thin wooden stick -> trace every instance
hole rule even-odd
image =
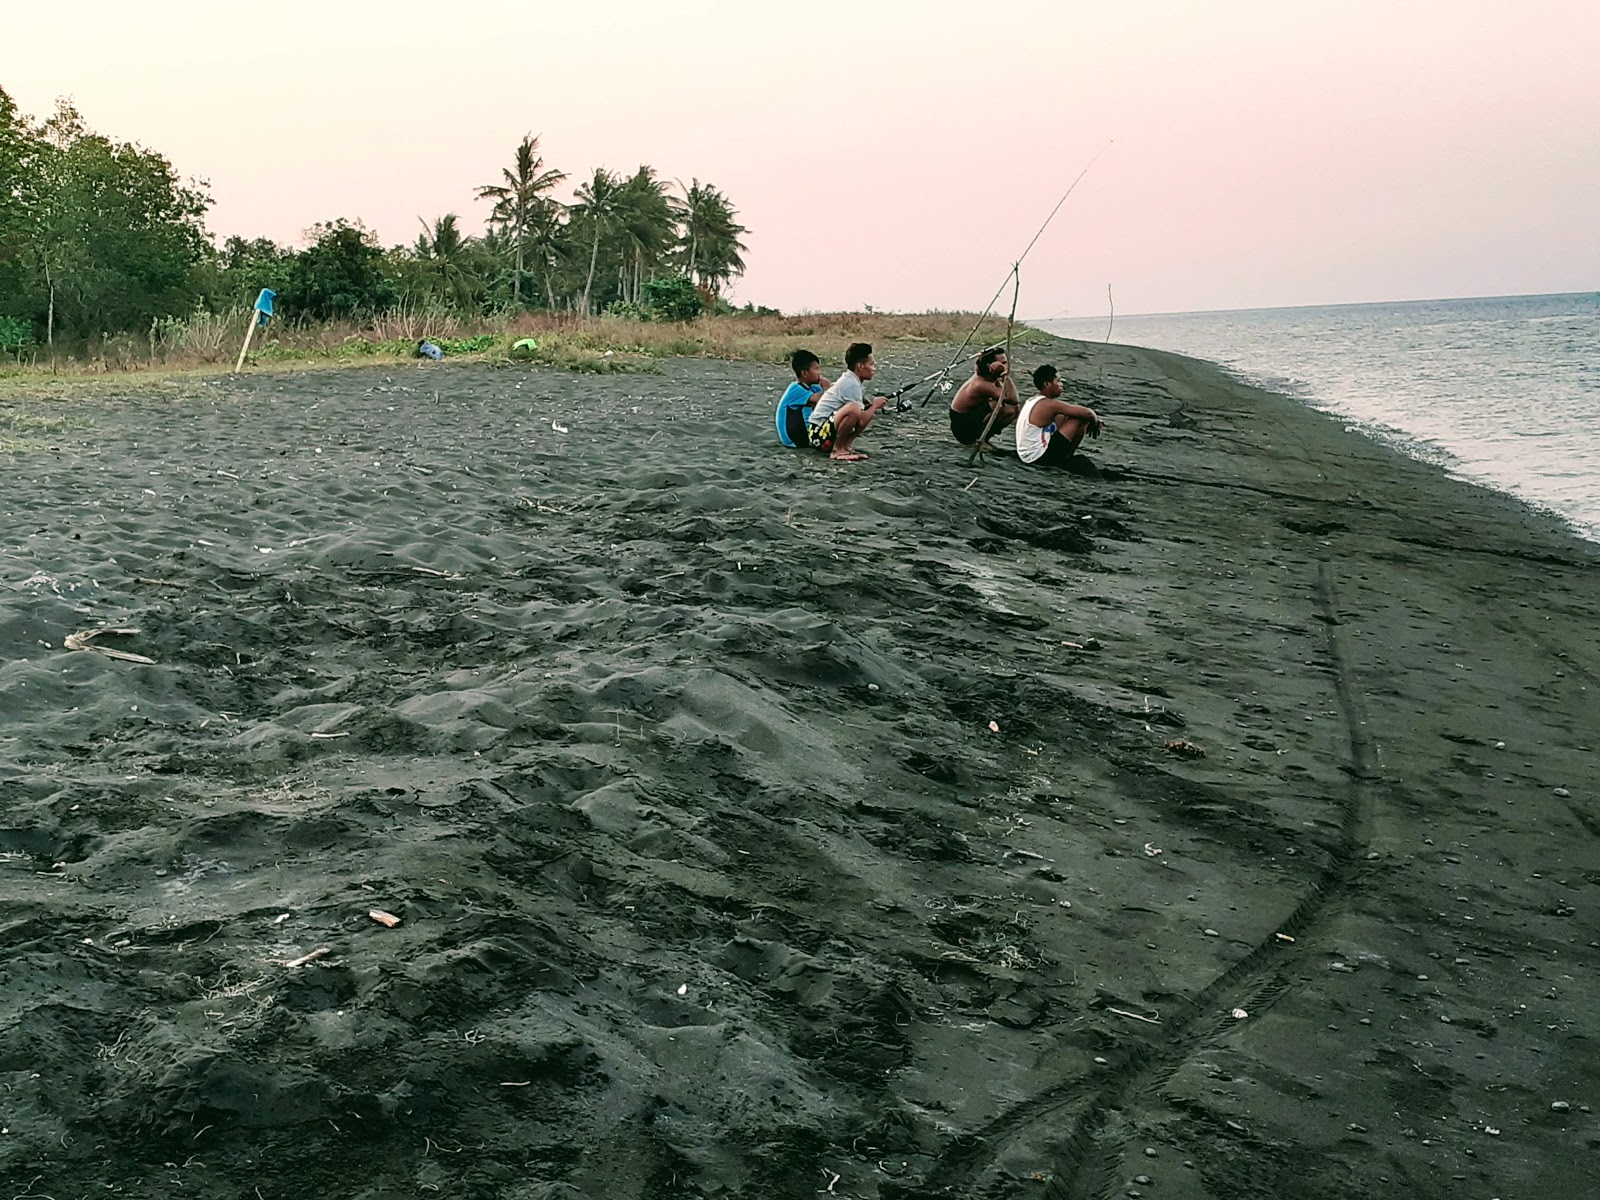
[[[967,464],[969,467],[975,464],[988,437],[990,431],[1004,403],[1004,383],[1002,382],[999,399],[991,410],[982,432],[975,443]],[[1012,269],[1014,284],[1013,301],[1008,323],[1005,350],[1008,361],[1008,379],[1012,335],[1020,290],[1020,260]]]
[[[1129,1011],[1113,1007],[1109,1007],[1107,1011],[1120,1016],[1142,1022],[1152,1024],[1161,1024],[1160,1018],[1153,1018],[1145,1016]]]
[[[251,344],[255,330],[258,324],[260,315],[253,307],[250,311],[250,322],[245,339],[236,363],[234,373],[238,373],[242,370],[248,350]]]
[[[70,651],[93,651],[110,658],[140,664],[155,665],[155,660],[143,655],[127,652],[96,644],[93,639],[105,634],[131,636],[139,634],[139,628],[121,627],[104,627],[97,629],[66,635],[63,641],[63,648]]]
[[[1014,265],[1013,273],[1026,258],[1082,179],[1110,146],[1113,142],[1109,139],[1077,176],[1036,232]],[[939,374],[941,379],[961,361],[961,357],[981,328],[990,311],[1003,293],[1005,284],[1004,280],[947,367]],[[921,402],[921,407],[925,407],[939,388],[940,382],[935,382]]]
[[[284,961],[280,960],[279,965],[289,969],[295,969],[327,956],[333,951],[328,947],[321,947],[293,960]]]

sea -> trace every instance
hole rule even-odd
[[[1582,537],[1600,542],[1600,292],[1146,315],[1043,320],[1030,323],[1053,334],[1093,341],[1111,342],[1176,352],[1214,362],[1251,384],[1294,397],[1343,420],[1349,428],[1559,515]]]

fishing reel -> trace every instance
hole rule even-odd
[[[923,380],[906,386],[891,394],[888,398],[895,400],[895,410],[897,414],[902,414],[912,411],[917,407],[913,402],[905,397],[905,393],[914,389],[928,380]],[[944,378],[939,381],[929,393],[929,399],[936,391],[942,394],[951,391],[955,385],[950,379]],[[925,398],[923,406],[928,402]]]

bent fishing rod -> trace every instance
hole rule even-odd
[[[990,346],[986,346],[978,351],[967,354],[965,358],[937,370],[917,380],[908,383],[892,392],[882,395],[886,401],[897,401],[896,412],[908,411],[914,406],[909,402],[901,402],[901,397],[906,393],[914,390],[924,384],[948,374],[954,366],[977,359],[989,350],[1000,348],[1000,343]]]
[[[936,381],[923,398],[919,407],[926,407],[946,375],[964,360],[963,356],[1007,286],[1019,272],[1022,263],[1040,239],[1066,201],[1092,167],[1113,143],[1114,139],[1108,141],[1091,159],[1071,183],[1010,269],[997,290],[949,364],[933,377]],[[899,412],[909,411],[912,406],[907,402],[901,401],[896,405]]]

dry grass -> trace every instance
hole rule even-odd
[[[785,316],[722,316],[675,324],[657,324],[606,317],[586,318],[539,314],[472,319],[442,310],[400,308],[361,320],[274,323],[252,347],[249,365],[321,367],[413,359],[417,341],[424,338],[443,343],[477,340],[470,350],[451,351],[449,358],[507,359],[517,339],[534,337],[539,349],[516,357],[575,371],[649,370],[654,358],[695,357],[782,364],[798,346],[813,350],[829,365],[840,362],[849,342],[958,344],[973,330],[976,314],[948,312],[914,314],[832,313]],[[0,367],[0,391],[16,392],[61,375],[77,383],[94,377],[167,376],[209,372],[232,365],[249,316],[244,310],[225,315],[204,314],[157,323],[145,336],[124,335],[102,338],[72,355],[60,355],[54,369],[46,361]],[[990,316],[979,330],[973,345],[1005,337],[1005,321]]]

